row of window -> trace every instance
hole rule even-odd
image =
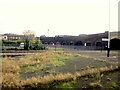
[[[16,37],[13,36],[9,37],[9,39],[21,39],[21,37]]]
[[[73,45],[82,46],[92,46],[92,43],[84,43],[84,44],[80,41],[76,42],[75,44],[71,43],[69,43],[69,45]],[[100,42],[96,42],[96,46],[102,46],[102,43]],[[43,43],[46,44],[54,45],[54,43],[52,42],[48,43],[48,42]],[[56,42],[57,45],[61,45],[60,42]],[[62,45],[67,45],[67,43],[62,43]]]

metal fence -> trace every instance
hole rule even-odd
[[[61,48],[72,49],[85,50],[101,50],[102,48],[103,47],[93,46],[81,46],[67,45],[44,45],[44,47],[53,48]],[[2,44],[3,47],[16,47],[14,48],[20,47],[20,44]]]
[[[102,48],[103,47],[99,47],[95,46],[97,47],[93,46],[79,46],[67,45],[45,45],[45,47],[52,48],[61,48],[72,49],[85,50],[101,50]]]

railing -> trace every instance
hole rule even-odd
[[[72,49],[85,50],[101,50],[103,48],[99,46],[81,46],[67,45],[44,45],[45,47],[52,48],[61,48]],[[18,44],[4,44],[2,45],[4,50],[4,47],[10,47],[8,48],[12,47],[16,48],[20,48],[20,45]]]
[[[101,50],[103,48],[99,46],[79,46],[67,45],[45,45],[45,47],[52,48],[61,48],[72,49],[85,50]]]

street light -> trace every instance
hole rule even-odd
[[[108,34],[108,48],[107,53],[107,57],[109,57],[110,51],[110,0],[109,1],[109,21],[108,19],[109,22],[108,31],[109,29]]]

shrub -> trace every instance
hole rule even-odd
[[[24,44],[25,43],[24,49],[27,50],[44,50],[45,48],[42,44],[40,40],[25,40]]]
[[[17,42],[15,41],[3,40],[2,39],[2,43],[5,44],[17,44]]]

